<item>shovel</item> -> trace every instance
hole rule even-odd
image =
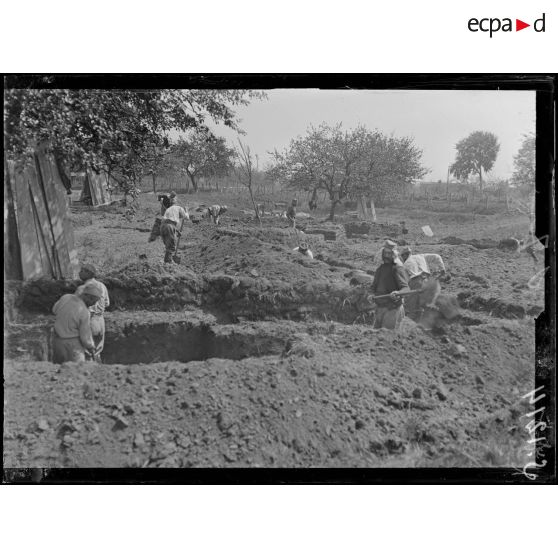
[[[173,257],[173,261],[178,264],[182,263],[181,262],[181,257],[177,255],[177,254],[179,247],[183,228],[185,219],[182,219],[182,222],[180,230],[178,234],[178,238],[176,248]]]
[[[400,293],[397,297],[405,297],[416,294],[423,294],[428,301],[427,305],[428,304],[433,304],[440,293],[441,289],[439,282],[435,279],[430,279],[424,284],[423,288],[406,292]],[[372,297],[376,300],[391,298],[391,294],[387,294]]]

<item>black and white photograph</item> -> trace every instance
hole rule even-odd
[[[196,471],[244,475],[248,479],[264,470],[272,480],[284,470],[335,481],[337,469],[348,475],[414,474],[428,469],[433,479],[445,473],[506,470],[508,482],[542,479],[551,474],[554,429],[545,413],[555,405],[536,379],[554,375],[551,354],[555,336],[549,286],[555,279],[553,181],[537,167],[539,149],[553,147],[554,138],[541,135],[553,126],[528,78],[517,86],[463,78],[455,85],[382,76],[343,79],[240,76],[90,76],[69,75],[7,75],[4,82],[4,379],[3,463],[5,480],[31,479],[48,481],[64,470],[76,481],[110,472],[131,483],[149,469],[165,469],[157,478],[196,479]]]

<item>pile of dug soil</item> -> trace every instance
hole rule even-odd
[[[281,323],[248,327],[274,328],[284,333],[286,341],[281,353],[238,360],[211,358],[205,361],[141,364],[90,365],[6,362],[5,379],[4,467],[344,467],[488,465],[499,454],[507,465],[521,465],[516,450],[525,445],[526,435],[519,419],[524,411],[521,396],[532,389],[533,332],[517,322],[496,321],[478,326],[452,326],[445,336],[435,337],[413,327],[399,332],[375,331],[359,326]]]

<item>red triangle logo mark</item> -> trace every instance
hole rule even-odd
[[[531,25],[522,21],[523,20],[516,19],[516,31],[519,31],[526,28],[530,26]]]

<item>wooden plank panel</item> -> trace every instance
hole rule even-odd
[[[27,280],[38,278],[44,274],[44,269],[39,246],[29,190],[29,179],[26,172],[20,172],[14,174],[12,182],[14,189],[18,238],[20,243],[23,278]]]
[[[106,189],[107,181],[107,177],[102,173],[98,174],[93,171],[88,171],[87,174],[89,178],[89,182],[93,204],[94,205],[100,205],[104,204],[108,202],[108,194]]]
[[[40,231],[47,247],[49,255],[54,267],[54,278],[60,278],[62,273],[58,255],[55,244],[55,240],[53,228],[51,222],[49,209],[45,197],[43,189],[43,179],[41,169],[36,158],[36,165],[30,165],[27,169],[33,200],[35,205],[40,226]]]
[[[100,203],[99,197],[99,193],[97,175],[93,172],[88,172],[91,194],[93,205],[96,206]]]
[[[40,168],[42,179],[42,191],[50,220],[50,226],[54,241],[54,246],[59,264],[61,277],[71,279],[77,277],[77,253],[74,247],[73,230],[69,216],[69,209],[64,184],[55,163],[52,158],[41,153],[37,158]]]
[[[98,192],[98,190],[94,175],[94,173],[88,171],[87,174],[90,192],[91,197],[92,201],[92,205],[95,206],[99,205]]]
[[[4,253],[4,278],[22,280],[23,276],[21,265],[21,253],[19,240],[17,232],[16,206],[13,183],[13,163],[8,163],[6,155],[4,152]]]
[[[30,204],[32,209],[34,220],[34,225],[36,236],[37,247],[41,261],[42,269],[42,274],[51,277],[56,277],[56,267],[52,252],[52,245],[49,245],[42,232],[41,221],[30,189]]]
[[[59,250],[64,250],[64,258],[63,277],[69,279],[76,279],[78,275],[79,265],[75,244],[73,227],[70,216],[70,209],[67,196],[61,188],[56,188],[56,203],[52,212],[55,222],[59,220],[62,225],[62,231],[61,236],[57,236],[56,241],[58,246],[60,246]]]
[[[52,236],[52,240],[53,252],[57,266],[57,271],[60,278],[64,276],[69,264],[68,251],[65,244],[63,224],[59,218],[58,200],[55,190],[65,188],[59,175],[54,166],[43,152],[38,152],[36,158],[38,175],[40,178],[39,186],[41,191],[41,195],[45,205],[48,222],[48,227]],[[62,210],[65,211],[65,201]]]
[[[101,203],[106,204],[110,202],[110,198],[108,188],[109,182],[108,177],[105,173],[101,173],[99,176],[100,179],[99,182],[101,190]]]
[[[88,198],[91,198],[90,185],[89,179],[87,173],[86,173],[84,177],[83,183],[83,187],[81,191],[79,200],[83,202]]]

